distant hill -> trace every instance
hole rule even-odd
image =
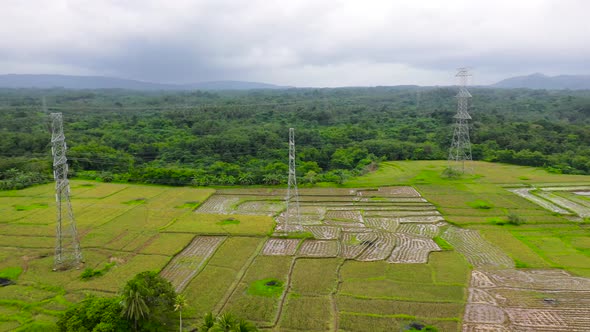
[[[575,90],[590,89],[590,75],[570,75],[548,76],[540,73],[536,73],[526,76],[521,76],[509,78],[496,83],[490,86],[501,88],[518,88],[541,89],[568,89]]]
[[[0,75],[0,88],[54,88],[77,89],[118,89],[141,90],[149,90],[153,91],[160,90],[242,90],[265,89],[284,89],[289,87],[256,82],[234,81],[223,81],[203,82],[187,84],[166,84],[110,77],[92,76],[50,75],[16,74],[9,74],[5,75]]]
[[[281,86],[270,84],[257,82],[237,81],[213,81],[209,82],[205,82],[188,84],[182,86],[189,89],[208,90],[241,90],[264,89],[280,89],[293,88],[288,86]]]

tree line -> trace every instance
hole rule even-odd
[[[456,110],[455,87],[407,87],[394,87],[321,89],[297,89],[273,91],[225,92],[142,92],[118,90],[74,91],[60,89],[44,90],[26,89],[0,90],[0,129],[4,137],[0,142],[0,189],[18,188],[45,181],[51,178],[50,134],[47,116],[41,109],[41,99],[44,95],[50,112],[62,112],[71,170],[74,176],[109,181],[151,183],[174,185],[221,185],[282,184],[287,182],[288,158],[288,128],[295,128],[299,182],[312,183],[324,181],[342,183],[348,178],[372,170],[381,160],[407,160],[446,159]],[[561,91],[473,88],[471,139],[474,159],[542,167],[561,173],[590,174],[590,91]]]

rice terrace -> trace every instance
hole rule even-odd
[[[347,181],[344,186],[307,186],[299,189],[302,232],[285,232],[285,187],[243,187],[201,188],[153,186],[71,180],[72,201],[86,267],[104,271],[98,276],[83,281],[80,269],[52,272],[55,231],[55,205],[53,184],[41,185],[21,190],[0,191],[0,277],[15,283],[0,288],[0,331],[42,329],[53,330],[60,313],[89,294],[112,296],[135,274],[148,270],[157,271],[190,300],[184,314],[187,324],[195,324],[206,313],[231,312],[255,323],[261,331],[403,331],[415,326],[431,326],[440,331],[590,331],[590,222],[590,176],[551,174],[533,167],[473,162],[474,173],[455,179],[440,176],[447,163],[442,161],[403,161],[382,163],[377,171]]]

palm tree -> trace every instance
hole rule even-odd
[[[259,330],[250,322],[243,319],[238,320],[240,321],[236,321],[231,331],[234,332],[255,332]]]
[[[215,321],[216,317],[210,312],[204,316],[202,326],[201,324],[200,331],[203,332],[207,332],[212,328],[215,323]]]
[[[236,320],[232,314],[230,313],[224,313],[218,316],[217,315],[216,321],[211,331],[216,332],[229,332],[233,331],[233,328],[236,322]]]
[[[256,332],[259,330],[250,322],[242,319],[238,319],[230,313],[224,313],[216,317],[211,313],[209,313],[204,316],[202,326],[201,324],[200,331],[203,332]]]
[[[137,331],[137,324],[139,320],[146,319],[150,312],[149,308],[146,303],[142,296],[141,287],[140,283],[136,282],[129,282],[125,287],[123,291],[122,298],[122,304],[123,308],[122,315],[129,319],[134,321],[134,330]]]
[[[182,332],[182,310],[187,304],[185,296],[178,294],[175,298],[174,307],[174,311],[179,311],[179,331]]]

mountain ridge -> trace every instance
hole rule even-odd
[[[199,82],[184,84],[169,84],[144,81],[103,76],[85,76],[65,75],[43,74],[4,74],[0,76],[0,88],[59,88],[79,90],[88,89],[119,89],[160,91],[165,90],[245,90],[268,89],[284,89],[293,88],[290,86],[281,86],[272,84],[257,82],[227,80]]]
[[[590,89],[590,75],[566,75],[548,76],[541,73],[534,73],[534,74],[522,76],[517,76],[505,79],[494,84],[490,85],[490,87],[503,88],[520,88],[558,90],[566,89],[575,90],[581,90]]]

